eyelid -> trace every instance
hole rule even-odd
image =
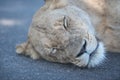
[[[67,30],[68,24],[67,18],[64,16],[63,21],[63,25],[66,30]]]

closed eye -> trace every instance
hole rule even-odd
[[[63,26],[65,29],[66,31],[68,26],[68,21],[66,17],[64,15],[63,22]]]
[[[54,54],[55,52],[56,54],[57,49],[56,48],[52,48],[50,53]]]

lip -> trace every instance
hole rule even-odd
[[[97,43],[97,45],[95,49],[91,54],[90,52],[90,57],[94,56],[99,46],[99,41],[96,37]]]
[[[88,64],[86,66],[88,69],[90,61],[92,57],[96,54],[97,49],[98,50],[100,43],[99,45],[100,41],[100,38],[99,40],[96,36],[97,44],[97,46],[96,47],[92,53],[90,53],[89,58]]]

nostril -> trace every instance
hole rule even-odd
[[[83,45],[83,46],[80,51],[77,55],[76,57],[80,57],[82,54],[87,53],[86,49],[87,43],[86,39]]]

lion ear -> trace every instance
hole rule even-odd
[[[45,0],[45,5],[49,6],[48,7],[48,9],[55,9],[60,8],[66,6],[68,2],[66,1],[68,0]]]

